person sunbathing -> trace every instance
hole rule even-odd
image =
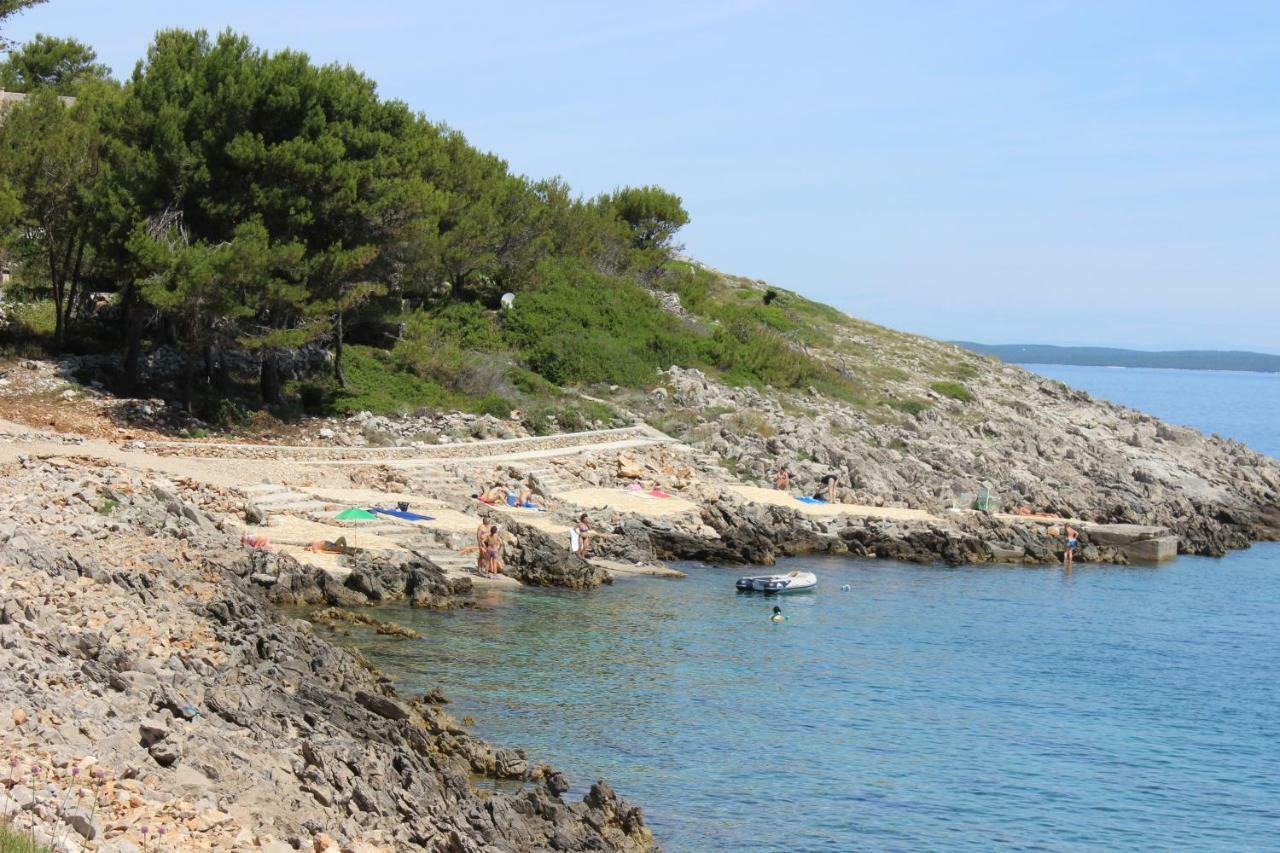
[[[306,546],[306,550],[315,553],[328,553],[350,555],[354,553],[355,549],[347,545],[345,537],[338,537],[335,541],[321,540],[311,542]]]
[[[472,496],[482,502],[490,504],[498,504],[505,503],[507,495],[507,489],[498,482],[488,489]]]
[[[265,535],[261,534],[243,533],[241,540],[241,544],[252,549],[270,550],[270,545],[269,538]]]
[[[544,510],[547,508],[544,500],[539,496],[529,487],[524,487],[519,491],[516,507]]]
[[[776,490],[788,491],[790,488],[790,475],[787,469],[784,467],[778,469],[774,479],[774,485]]]

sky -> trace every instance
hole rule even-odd
[[[388,0],[219,0],[215,2],[52,0],[8,24],[7,35],[20,40],[40,31],[87,41],[120,77],[128,75],[158,28],[237,29],[267,49],[303,49],[317,61],[353,64],[379,83],[379,91],[464,132],[473,144],[503,156],[515,171],[535,177],[562,176],[583,196],[625,185],[659,184],[681,195],[693,221],[680,235],[689,254],[724,271],[766,280],[875,322],[940,338],[986,342],[1280,350],[1280,4],[1273,2],[1036,2],[821,2],[817,0],[649,0],[645,3]]]

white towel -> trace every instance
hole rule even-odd
[[[581,545],[581,540],[580,533],[577,527],[575,526],[569,529],[570,544],[569,548],[571,552],[575,554],[579,553]]]

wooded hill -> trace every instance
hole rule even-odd
[[[250,408],[267,406],[279,414],[407,410],[427,406],[506,414],[521,406],[542,425],[549,406],[562,429],[608,418],[610,412],[562,389],[598,385],[646,388],[671,364],[702,369],[730,385],[818,390],[831,398],[863,403],[880,395],[875,360],[835,362],[815,353],[854,319],[785,291],[719,274],[677,257],[676,233],[689,219],[678,196],[658,187],[625,188],[592,198],[578,198],[562,180],[517,176],[495,155],[478,151],[457,131],[378,96],[375,84],[350,67],[316,65],[298,52],[266,53],[238,34],[162,31],[127,81],[111,80],[88,46],[43,36],[11,53],[0,78],[27,90],[27,100],[6,109],[0,129],[0,204],[6,248],[16,260],[16,280],[7,293],[6,346],[116,355],[113,385],[125,394],[139,389],[140,365],[148,351],[175,354],[181,365],[167,390],[207,420],[229,427]],[[326,374],[280,371],[299,347],[320,346],[330,354]]]

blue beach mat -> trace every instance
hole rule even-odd
[[[410,521],[430,521],[435,519],[433,517],[411,512],[394,509],[375,508],[370,508],[370,512],[386,515]]]
[[[810,496],[796,496],[795,500],[808,504],[826,504],[827,501]]]

